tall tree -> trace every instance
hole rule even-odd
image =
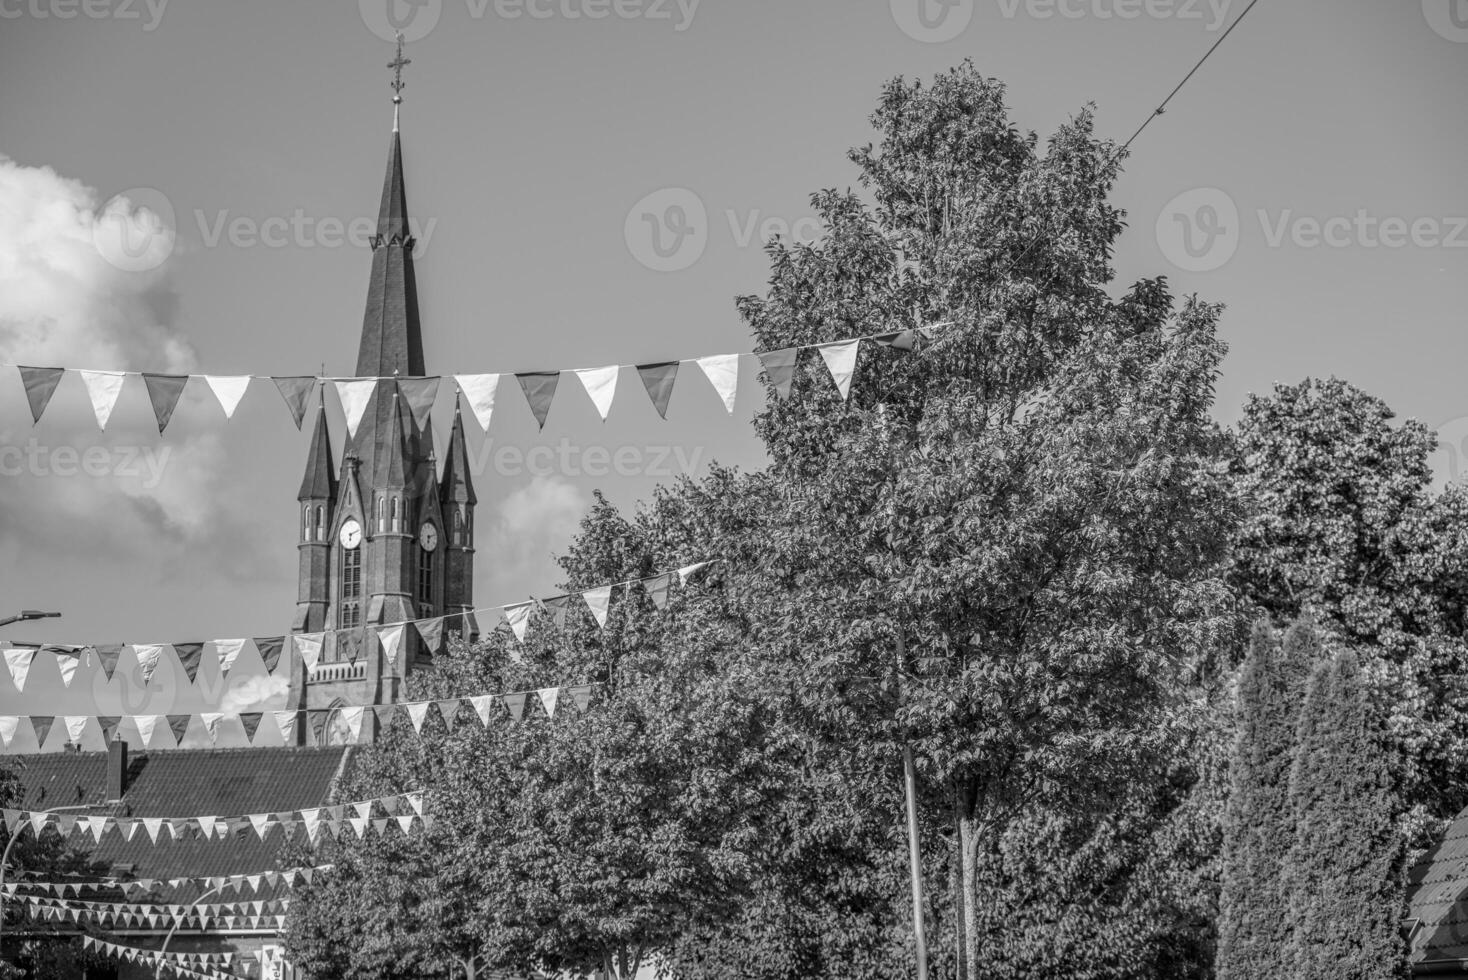
[[[1282,874],[1290,889],[1291,959],[1286,974],[1297,980],[1400,980],[1408,975],[1405,943],[1400,929],[1404,916],[1404,846],[1396,825],[1391,768],[1387,763],[1384,734],[1376,721],[1355,655],[1347,648],[1315,668],[1301,712],[1290,782],[1290,801],[1297,830]]]
[[[1249,651],[1238,677],[1229,793],[1225,815],[1217,970],[1218,980],[1251,980],[1256,977],[1288,976],[1291,965],[1289,887],[1283,873],[1295,837],[1295,817],[1290,798],[1290,777],[1304,683],[1319,656],[1319,643],[1312,625],[1298,622],[1286,635],[1282,650],[1267,624],[1260,622],[1255,628]]]

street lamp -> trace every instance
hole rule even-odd
[[[56,612],[27,609],[17,614],[0,619],[0,627],[18,622],[35,620],[47,618],[58,618],[63,614]]]
[[[9,858],[13,847],[20,837],[23,826],[18,826],[9,835],[9,839],[4,849],[0,854],[0,933],[3,933],[4,917],[4,910],[3,905],[5,896],[4,887]],[[45,812],[49,813],[95,809],[95,805],[83,805],[65,806],[48,808]]]
[[[208,898],[222,892],[225,886],[221,885],[212,888],[204,892],[190,904],[184,913],[177,918],[166,935],[158,952],[158,960],[155,970],[155,980],[161,980],[163,968],[166,962],[166,951],[171,940],[190,914]],[[201,916],[200,933],[204,932],[203,921]]]

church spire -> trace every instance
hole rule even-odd
[[[394,125],[379,211],[377,233],[370,241],[373,258],[356,373],[358,377],[421,376],[425,374],[418,303],[412,253],[415,242],[411,235],[404,183],[400,135],[397,123],[397,107],[401,102],[402,68],[411,62],[402,56],[402,38],[399,34],[397,56],[388,66],[394,70]]]
[[[337,494],[337,479],[333,470],[331,442],[324,405],[324,383],[320,388],[320,402],[302,483],[298,496],[298,501],[335,501]]]

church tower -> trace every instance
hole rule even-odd
[[[388,660],[369,627],[446,615],[445,631],[478,636],[473,614],[473,511],[476,503],[460,414],[456,409],[442,480],[438,475],[425,397],[425,364],[397,110],[401,102],[402,36],[393,68],[394,118],[376,233],[371,240],[372,262],[355,376],[380,378],[355,434],[344,446],[338,481],[322,397],[298,500],[301,510],[298,605],[292,629],[297,633],[328,632],[315,671],[296,663],[287,705],[304,710],[396,702],[410,670],[431,664],[431,656],[409,627],[395,656]]]

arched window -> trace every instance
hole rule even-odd
[[[338,626],[342,628],[351,628],[360,625],[362,547],[350,549],[343,549],[341,555]]]
[[[325,528],[325,511],[324,506],[318,505],[316,509],[315,534],[315,539],[319,541],[324,541],[326,537]]]
[[[301,532],[303,541],[311,541],[311,526],[310,521],[311,505],[307,504],[303,508],[303,516]]]
[[[379,497],[377,501],[377,514],[378,528],[379,532],[385,532],[387,528],[386,525],[386,503],[384,498]]]
[[[392,532],[397,532],[401,531],[401,526],[399,514],[399,501],[397,497],[392,497],[390,503],[391,527]]]
[[[419,618],[429,618],[436,615],[433,600],[433,563],[434,553],[420,547],[418,553],[418,561],[416,591],[417,609]]]

